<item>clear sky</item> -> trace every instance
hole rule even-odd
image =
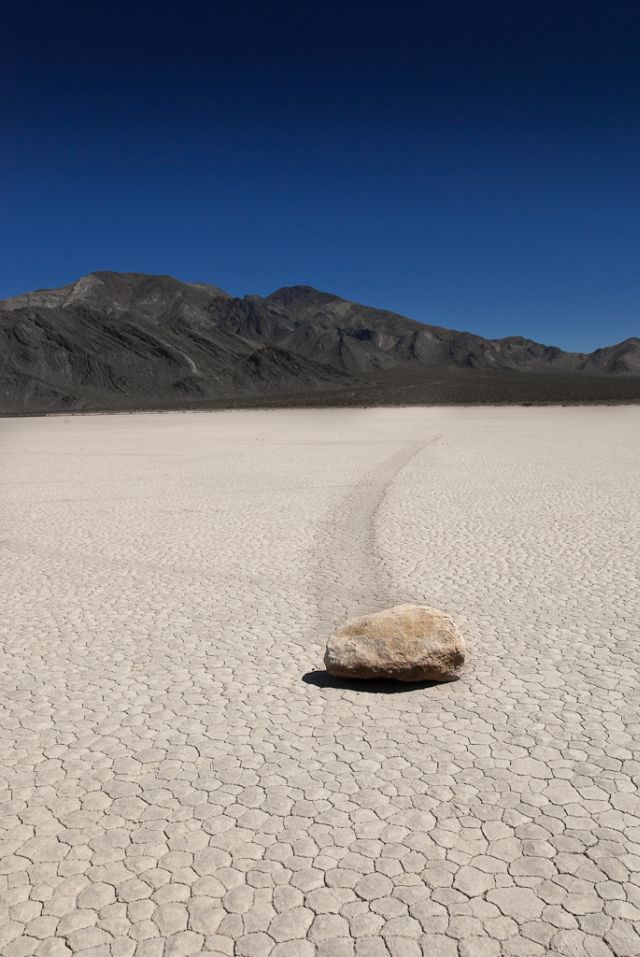
[[[437,324],[493,336],[519,334],[582,351],[640,334],[640,6],[639,2],[491,0],[324,2],[149,3],[23,2],[4,7],[0,56],[0,297],[62,284],[97,268],[171,274],[184,279],[212,282],[237,295],[302,283]]]

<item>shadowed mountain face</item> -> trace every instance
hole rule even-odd
[[[494,340],[416,322],[395,314],[352,303],[305,286],[286,287],[265,298],[253,295],[238,299],[211,285],[180,282],[170,277],[97,272],[59,289],[33,292],[0,303],[0,411],[7,413],[112,408],[171,407],[242,399],[267,403],[276,396],[326,395],[328,401],[345,394],[370,403],[407,383],[413,391],[406,401],[516,401],[526,381],[536,381],[534,402],[546,400],[542,380],[550,382],[547,399],[557,394],[560,381],[571,381],[571,399],[640,398],[640,339],[635,338],[588,354],[569,353],[517,337]]]

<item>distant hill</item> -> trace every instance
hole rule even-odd
[[[0,411],[6,414],[90,409],[167,408],[230,404],[301,404],[318,403],[480,401],[604,401],[640,399],[640,339],[636,338],[586,354],[567,352],[516,336],[495,340],[425,324],[385,311],[365,306],[304,286],[285,287],[264,298],[254,295],[237,298],[212,285],[181,282],[170,277],[129,273],[95,272],[59,289],[37,291],[0,302]]]

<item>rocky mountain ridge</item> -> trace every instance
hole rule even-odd
[[[496,373],[496,382],[512,373],[586,375],[640,377],[640,339],[636,338],[586,354],[568,352],[516,336],[495,340],[418,322],[391,312],[357,304],[306,286],[285,287],[264,298],[253,294],[237,299],[217,287],[201,283],[187,283],[168,277],[131,273],[95,272],[59,289],[35,291],[0,302],[0,411],[10,413],[110,408],[179,407],[186,402],[249,398],[368,389],[403,378],[428,387],[444,369],[450,377],[458,370]]]

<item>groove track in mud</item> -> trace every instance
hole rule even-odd
[[[400,471],[417,455],[441,438],[441,434],[436,434],[427,439],[408,443],[383,461],[363,478],[338,505],[324,523],[316,549],[315,587],[319,621],[323,629],[331,629],[342,620],[354,615],[366,613],[397,602],[398,596],[383,584],[380,572],[380,560],[375,543],[376,515],[387,490]]]

